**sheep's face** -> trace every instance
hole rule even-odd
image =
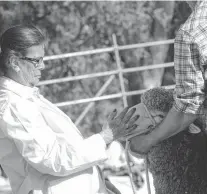
[[[136,123],[138,126],[136,130],[138,132],[146,131],[147,132],[150,127],[153,127],[154,123],[153,124],[152,117],[156,125],[160,123],[166,115],[168,113],[165,113],[161,111],[156,110],[152,110],[148,109],[149,113],[147,111],[143,104],[144,103],[140,103],[140,104],[135,105],[136,110],[135,114],[139,115],[139,117]],[[151,115],[151,117],[149,116]],[[150,112],[150,115],[149,114]]]
[[[139,119],[136,122],[136,123],[138,126],[135,133],[136,134],[144,133],[150,131],[148,130],[152,130],[150,128],[154,126],[154,124],[156,125],[160,123],[164,118],[164,117],[168,114],[161,111],[156,110],[152,110],[150,109],[147,111],[143,103],[141,103],[134,106],[135,108],[136,106],[136,110],[135,114],[139,115]],[[138,136],[137,136],[130,138],[130,149],[132,152],[136,152],[136,148],[139,147],[139,138],[137,141]],[[153,118],[154,122],[152,120]]]

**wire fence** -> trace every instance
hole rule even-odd
[[[55,60],[74,57],[90,55],[103,53],[112,52],[115,54],[115,58],[117,66],[117,69],[115,70],[101,72],[82,75],[55,79],[48,80],[42,81],[38,84],[39,86],[60,83],[73,81],[87,79],[92,78],[96,78],[106,76],[110,76],[94,97],[90,98],[81,99],[56,103],[56,106],[61,107],[67,106],[84,103],[89,103],[84,110],[79,116],[75,122],[77,126],[82,120],[88,112],[94,105],[96,101],[106,100],[111,99],[118,98],[122,98],[124,106],[127,107],[127,96],[130,96],[142,94],[145,90],[126,91],[124,84],[124,79],[123,75],[126,73],[143,71],[161,68],[171,67],[175,66],[173,62],[168,63],[156,64],[138,67],[126,68],[122,68],[120,58],[120,51],[125,50],[141,48],[160,45],[173,44],[175,39],[173,39],[158,41],[143,43],[127,45],[119,46],[117,43],[116,35],[112,34],[113,46],[111,47],[86,51],[70,53],[63,54],[50,56],[46,56],[43,61]],[[116,76],[114,75],[118,75],[119,80],[121,88],[121,90],[119,93],[107,95],[102,95],[107,88]],[[174,85],[169,85],[164,87],[170,89],[174,88]]]

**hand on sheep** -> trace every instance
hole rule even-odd
[[[132,117],[134,114],[136,110],[136,108],[134,108],[129,111],[128,112],[129,108],[127,106],[117,117],[117,111],[115,110],[110,114],[107,120],[103,126],[101,134],[106,143],[107,144],[108,144],[115,140],[119,139],[119,138],[128,136],[133,133],[133,131],[138,127],[136,126],[138,125],[134,124],[139,117],[138,115]]]

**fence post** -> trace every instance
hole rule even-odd
[[[121,63],[120,59],[118,46],[116,36],[114,33],[112,36],[113,41],[113,45],[115,54],[116,63],[118,68],[119,74],[119,78],[121,89],[122,95],[124,106],[125,107],[127,107],[128,106],[127,99],[125,91],[124,81],[123,74],[122,70]]]

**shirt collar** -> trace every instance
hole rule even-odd
[[[25,86],[9,78],[2,76],[0,78],[0,87],[4,88],[13,92],[18,95],[22,97],[29,98],[31,98],[33,96],[39,96],[39,89],[36,87],[31,87]]]

